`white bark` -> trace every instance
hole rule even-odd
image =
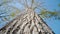
[[[52,30],[46,25],[44,21],[42,21],[41,17],[38,16],[33,10],[29,9],[25,12],[23,13],[22,13],[16,17],[13,21],[8,24],[10,25],[7,25],[3,28],[0,30],[1,31],[3,32],[4,30],[4,34],[54,34]]]

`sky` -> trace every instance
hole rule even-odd
[[[55,33],[56,34],[60,34],[60,20],[57,20],[53,18],[49,18],[48,21],[46,18],[45,21]],[[45,3],[44,4],[46,9],[51,10],[49,11],[54,11],[56,8],[56,10],[60,10],[60,6],[59,8],[58,5],[60,2],[60,0],[45,0]]]
[[[56,10],[54,9],[59,10],[60,10],[60,6],[59,8],[58,5],[60,2],[60,0],[45,0],[45,4],[44,2],[45,6],[45,8],[47,8],[49,10]]]
[[[45,22],[48,24],[48,26],[55,32],[55,34],[60,34],[60,20],[57,20],[53,18],[49,18],[49,19],[44,19]],[[58,5],[60,3],[60,0],[43,0],[45,3],[43,5],[44,5],[43,7],[46,8],[47,10],[54,11],[56,9],[56,10],[60,10],[60,7],[58,7]],[[22,8],[21,5],[19,5],[19,3],[15,3],[15,4],[13,3],[13,4],[11,2],[12,6],[18,7],[19,9]],[[6,24],[6,22],[0,23],[0,28],[3,27]],[[38,10],[37,10],[37,13],[38,13]],[[19,6],[19,7],[18,6]],[[1,19],[0,19],[1,20]]]

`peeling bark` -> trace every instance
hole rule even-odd
[[[19,15],[14,19],[10,22],[8,23],[10,24],[8,24],[2,28],[0,30],[1,31],[0,34],[2,32],[4,34],[55,34],[53,32],[49,27],[41,18],[42,17],[40,17],[32,10],[30,9],[26,11],[27,12],[22,13]]]

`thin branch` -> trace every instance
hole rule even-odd
[[[1,15],[6,13],[7,12],[3,12],[1,13],[0,14]]]
[[[27,2],[28,4],[27,0],[24,0],[24,5],[26,9],[28,6]]]
[[[44,2],[41,3],[35,3],[35,7],[32,7],[33,10],[37,9],[36,8],[40,9],[42,7],[43,9],[43,6],[40,5],[44,3]]]
[[[8,16],[9,16],[11,15],[7,15],[3,16],[0,16],[0,18]]]
[[[34,0],[31,0],[31,9],[33,5],[34,4]]]
[[[10,2],[12,1],[4,1],[6,2],[2,2],[0,5],[1,6]]]

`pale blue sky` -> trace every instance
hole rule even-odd
[[[60,34],[60,20],[55,20],[54,18],[50,18],[45,20],[46,22],[50,27],[51,29],[52,27],[52,29],[56,34]],[[51,11],[54,11],[56,8],[56,10],[60,10],[60,6],[59,8],[58,5],[60,2],[60,0],[45,0],[45,4],[44,2],[45,6],[45,8]]]

